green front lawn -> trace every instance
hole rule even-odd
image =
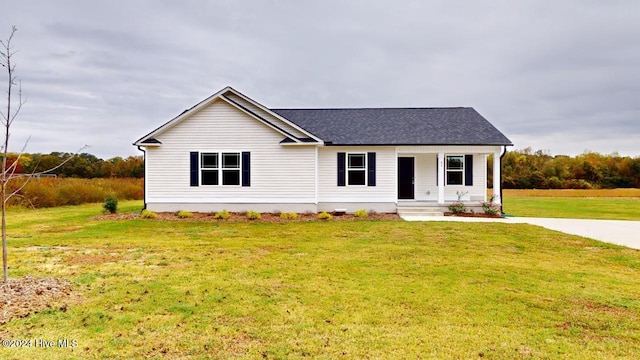
[[[265,223],[205,223],[189,221],[164,222],[152,220],[91,220],[100,210],[100,205],[13,212],[9,220],[11,276],[49,276],[69,278],[86,300],[64,311],[54,308],[3,325],[0,335],[16,339],[77,339],[77,348],[0,348],[0,359],[131,358],[389,358],[575,358],[586,359],[640,357],[640,252],[526,225],[494,223],[327,222],[271,224]],[[139,202],[124,203],[124,212],[140,208]]]

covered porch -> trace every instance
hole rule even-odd
[[[427,208],[447,210],[447,206],[454,202],[460,201],[464,203],[467,208],[480,211],[482,202],[488,201],[487,194],[487,157],[492,154],[498,165],[493,167],[493,194],[500,194],[500,182],[501,176],[499,163],[502,150],[501,146],[472,146],[430,147],[426,146],[418,147],[400,147],[396,149],[397,167],[397,208]],[[493,202],[499,206],[502,200],[497,196]]]

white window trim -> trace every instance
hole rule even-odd
[[[463,154],[446,154],[445,157],[445,167],[444,172],[445,170],[444,178],[445,186],[460,187],[465,186],[465,155]],[[460,169],[455,169],[449,170],[448,167],[448,158],[451,157],[461,157],[462,159],[462,168]],[[463,175],[461,177],[462,181],[461,184],[449,184],[447,175],[449,171],[454,172],[459,172]]]
[[[345,185],[348,187],[364,187],[368,186],[368,152],[347,152],[345,160]],[[364,184],[360,185],[349,185],[349,175],[350,171],[364,171]],[[351,170],[349,166],[349,155],[364,155],[364,168],[354,168]]]
[[[232,150],[223,150],[221,151],[200,151],[198,160],[199,176],[199,185],[207,187],[242,187],[242,151]],[[239,174],[239,183],[236,185],[223,185],[223,170],[237,170]],[[210,185],[202,183],[203,179],[202,172],[204,170],[218,170],[218,185]],[[239,166],[238,168],[223,168],[223,154],[227,154],[229,153],[238,154],[239,160],[238,162]],[[208,168],[202,166],[202,154],[217,154],[218,158],[217,164],[217,168]]]

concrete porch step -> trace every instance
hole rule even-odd
[[[444,216],[444,210],[440,207],[422,207],[410,206],[408,207],[397,207],[397,212],[399,217],[410,216]]]

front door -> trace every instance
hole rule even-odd
[[[398,199],[414,199],[415,197],[414,188],[415,166],[413,157],[398,157]]]

